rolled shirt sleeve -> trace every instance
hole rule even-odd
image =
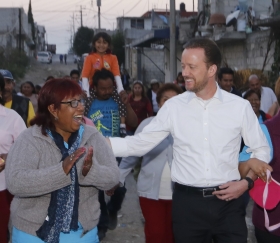
[[[251,106],[248,101],[245,107],[245,110],[243,120],[243,124],[241,134],[244,140],[245,145],[249,147],[250,148],[250,152],[252,152],[250,158],[256,158],[263,161],[267,163],[269,163],[270,159],[270,148],[266,138],[262,130],[254,112]]]
[[[117,157],[121,157],[136,156],[141,157],[152,149],[156,146],[164,139],[168,136],[171,131],[171,122],[169,116],[168,108],[168,104],[165,104],[159,111],[156,117],[144,128],[142,132],[136,135],[132,136],[127,136],[124,138],[109,138],[110,140],[114,155]]]

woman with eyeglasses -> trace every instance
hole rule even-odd
[[[104,138],[95,128],[83,124],[84,105],[83,92],[78,83],[67,79],[54,79],[49,81],[42,87],[38,100],[38,111],[31,123],[32,126],[20,135],[9,152],[6,164],[6,180],[8,190],[15,196],[11,204],[12,242],[23,243],[60,243],[95,243],[99,242],[97,234],[97,225],[100,213],[98,199],[98,189],[105,190],[111,189],[119,182],[119,173],[115,158]]]
[[[143,84],[142,81],[137,80],[133,82],[132,89],[132,93],[130,97],[129,98],[129,102],[132,108],[137,116],[138,120],[138,125],[145,119],[148,117],[153,116],[153,109],[151,104],[148,98],[146,97]],[[137,127],[136,128],[132,128],[129,126],[127,126],[127,134],[129,135],[133,135]]]

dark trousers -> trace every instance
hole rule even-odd
[[[10,214],[10,205],[13,198],[13,196],[6,190],[2,190],[4,191],[0,191],[0,241],[1,243],[5,243],[8,242],[8,237],[9,239],[8,232],[8,225]]]
[[[200,243],[211,242],[211,238],[216,243],[247,243],[247,229],[245,221],[244,206],[242,198],[235,199],[227,202],[219,199],[216,196],[204,197],[202,193],[195,192],[189,187],[180,185],[176,183],[173,195],[172,214],[174,238],[176,243]]]
[[[172,219],[171,215],[172,207],[172,200],[155,200],[143,197],[139,197],[139,200],[142,212],[145,219],[145,233],[146,243],[174,243],[174,238],[172,228]]]
[[[274,235],[267,231],[264,231],[259,229],[255,227],[255,235],[258,243],[279,243],[280,241],[280,236]]]
[[[107,232],[109,220],[108,212],[113,213],[117,213],[121,208],[122,203],[125,196],[126,190],[126,188],[124,187],[119,187],[115,190],[114,195],[112,195],[108,203],[106,203],[105,198],[104,191],[99,191],[99,198],[100,208],[101,212],[99,221],[98,225],[98,229],[102,229],[101,228]]]

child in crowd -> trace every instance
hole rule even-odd
[[[100,70],[103,68],[110,70],[114,75],[117,87],[118,93],[120,93],[123,89],[122,82],[120,76],[120,71],[117,58],[115,55],[111,54],[111,38],[106,32],[100,32],[94,36],[92,41],[93,47],[93,52],[89,54],[86,58],[83,66],[82,75],[82,87],[87,93],[89,98],[89,88],[92,83],[92,78],[96,70]]]
[[[81,78],[82,76],[82,88],[86,93],[89,98],[90,96],[89,88],[93,85],[92,83],[92,78],[96,70],[100,70],[104,68],[112,72],[116,81],[117,91],[113,98],[116,98],[116,100],[119,100],[118,94],[124,91],[120,75],[120,71],[117,58],[115,55],[111,54],[111,38],[106,32],[100,32],[94,36],[92,42],[93,48],[93,52],[88,55],[85,59],[84,63]],[[120,128],[122,132],[122,136],[126,136],[125,113],[121,115],[121,121]],[[116,102],[120,104],[119,101]]]

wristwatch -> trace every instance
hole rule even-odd
[[[246,177],[244,178],[248,183],[248,190],[252,189],[254,186],[254,182],[250,177]]]

